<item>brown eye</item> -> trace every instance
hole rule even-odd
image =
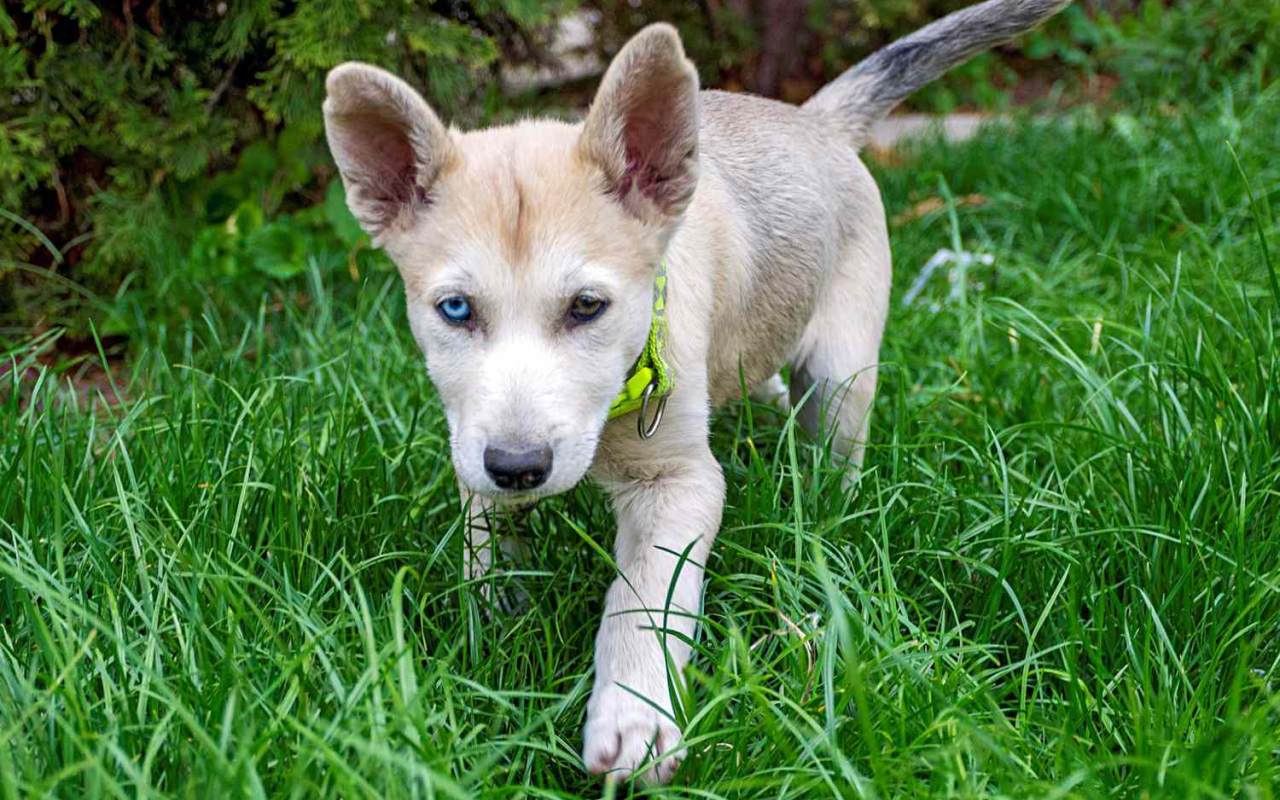
[[[593,321],[599,317],[607,307],[607,301],[589,294],[580,294],[575,297],[570,305],[569,316],[572,322],[579,324],[587,323]]]

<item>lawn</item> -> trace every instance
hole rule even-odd
[[[683,708],[690,754],[671,787],[636,792],[659,797],[1273,797],[1280,785],[1280,331],[1277,309],[1280,91],[1219,92],[1191,114],[1146,107],[989,128],[971,143],[920,142],[877,170],[894,223],[895,292],[865,474],[848,494],[817,443],[773,408],[738,402],[717,415],[713,445],[729,484],[723,529],[708,568],[704,614]],[[595,628],[610,577],[611,514],[594,486],[542,503],[521,522],[530,552],[494,579],[501,591],[528,594],[527,608],[491,615],[478,585],[462,578],[462,528],[443,417],[408,331],[395,276],[313,268],[303,280],[232,303],[212,293],[182,326],[133,310],[146,334],[112,387],[86,394],[34,360],[47,338],[13,350],[0,401],[0,788],[5,796],[589,797],[614,792],[584,775],[578,755]],[[950,282],[939,272],[909,306],[902,296],[932,254],[943,247],[993,255]]]

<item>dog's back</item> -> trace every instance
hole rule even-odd
[[[1070,0],[991,0],[950,15],[882,49],[832,82],[801,107],[747,95],[710,91],[700,93],[700,184],[683,229],[692,230],[719,229],[728,242],[710,251],[705,247],[692,248],[707,262],[690,268],[716,270],[715,338],[707,358],[713,404],[736,396],[743,378],[751,386],[768,378],[783,362],[795,360],[813,347],[801,333],[836,275],[856,297],[834,298],[830,306],[848,300],[849,323],[878,332],[883,325],[890,282],[890,266],[883,207],[875,183],[857,155],[871,125],[911,93],[970,56],[1028,30],[1059,11]],[[726,205],[733,209],[732,224],[721,220]],[[682,237],[678,233],[673,246],[678,254]]]
[[[837,269],[852,242],[883,234],[883,212],[876,187],[841,126],[830,117],[784,103],[747,95],[711,91],[701,93],[701,182],[684,227],[688,230],[733,226],[728,238],[739,240],[740,247],[717,248],[711,262],[690,267],[716,271],[715,337],[709,356],[713,404],[738,395],[741,375],[750,386],[770,376],[792,352],[829,275]],[[887,292],[888,262],[866,265],[882,273]],[[682,236],[678,233],[672,248],[679,252]],[[733,210],[725,216],[725,203]]]

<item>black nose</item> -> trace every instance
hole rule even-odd
[[[490,446],[484,450],[484,467],[499,488],[504,489],[530,490],[544,483],[552,467],[553,452],[548,445],[528,446],[506,448]]]

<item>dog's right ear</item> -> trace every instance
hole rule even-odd
[[[454,147],[445,128],[420,94],[402,80],[379,68],[350,61],[333,69],[328,73],[323,111],[328,144],[344,184],[348,206],[363,228],[375,239],[406,213],[428,205],[431,187],[448,160],[454,156]]]

